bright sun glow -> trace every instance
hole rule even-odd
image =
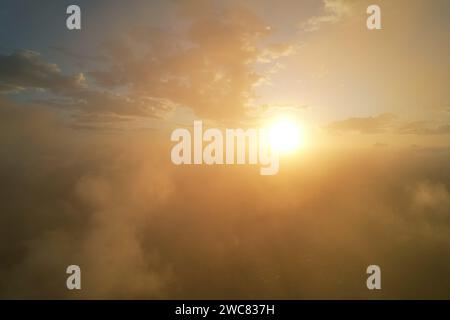
[[[294,120],[287,118],[282,118],[273,123],[269,128],[269,141],[271,148],[281,153],[288,153],[296,151],[301,146],[303,142],[302,138],[302,133],[298,124]]]

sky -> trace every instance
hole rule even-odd
[[[443,0],[386,0],[220,1],[196,0],[176,1],[60,1],[2,0],[0,10],[0,192],[5,196],[0,202],[0,298],[298,298],[450,298],[450,282],[445,272],[450,268],[450,92],[450,19],[450,2]],[[170,131],[178,127],[192,128],[193,120],[202,120],[210,126],[234,128],[258,126],[281,114],[286,114],[301,125],[305,145],[296,154],[282,157],[278,176],[261,177],[253,166],[222,167],[175,166],[170,161]],[[65,289],[65,266],[78,263],[83,271],[83,290],[76,293]],[[374,263],[383,269],[383,291],[367,291],[365,268]],[[368,30],[366,8],[374,2],[381,7],[382,30]],[[66,7],[76,3],[81,9],[81,30],[66,29]]]

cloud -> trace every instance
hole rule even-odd
[[[65,75],[58,65],[46,61],[39,53],[32,51],[19,51],[7,56],[0,56],[0,90],[6,94],[29,89],[43,89],[52,95],[40,98],[40,103],[57,106],[70,112],[109,116],[113,115],[158,118],[165,117],[179,106],[188,107],[199,117],[223,121],[241,121],[249,115],[254,97],[254,87],[270,75],[264,71],[256,72],[255,63],[276,64],[276,60],[294,53],[295,47],[288,43],[262,43],[272,31],[259,17],[246,7],[234,5],[228,5],[220,8],[197,2],[203,9],[195,12],[182,9],[184,4],[178,3],[180,18],[184,19],[188,26],[185,31],[170,30],[146,25],[134,25],[122,33],[107,38],[103,45],[103,53],[94,57],[104,57],[102,67],[87,65],[92,70],[74,75]],[[93,56],[81,55],[60,47],[52,47],[56,51],[75,59],[80,67],[83,61],[92,60]]]
[[[352,7],[358,0],[323,0],[323,14],[310,18],[307,22],[302,24],[301,27],[304,31],[313,32],[311,31],[316,31],[321,28],[325,24],[333,24],[338,22],[342,20],[350,15],[352,11]]]
[[[0,91],[8,95],[0,96],[0,254],[0,298],[94,298],[249,299],[374,298],[365,286],[366,266],[375,263],[382,267],[383,281],[390,288],[379,293],[380,298],[449,299],[450,278],[445,276],[450,267],[450,222],[448,218],[450,180],[447,174],[450,149],[412,148],[408,150],[372,148],[368,151],[332,152],[324,150],[301,153],[301,158],[283,158],[279,174],[270,178],[259,176],[258,169],[250,166],[173,166],[170,161],[169,134],[162,130],[77,130],[120,122],[126,124],[138,117],[163,117],[181,105],[190,107],[198,115],[215,119],[239,118],[246,114],[253,95],[252,87],[265,75],[255,71],[258,63],[272,63],[296,51],[289,43],[265,45],[271,32],[259,17],[243,7],[214,8],[210,1],[197,1],[195,6],[183,1],[179,6],[187,28],[182,32],[135,26],[126,35],[114,37],[105,44],[105,67],[74,74],[64,74],[62,66],[52,64],[36,52],[23,51],[1,56]],[[331,133],[411,133],[430,134],[448,132],[444,122],[408,123],[389,113],[368,117],[354,117],[331,123],[325,128]],[[336,80],[370,73],[346,55],[348,50],[329,50],[330,39],[349,39],[348,33],[338,37],[323,39],[324,46],[302,61],[306,66],[328,60],[338,52]],[[82,267],[82,292],[75,292],[65,289],[65,269],[72,263]],[[403,50],[373,50],[358,41],[362,56],[375,52],[373,68],[380,72],[382,83],[386,83],[385,69],[379,69],[379,54],[387,53],[390,62],[392,52],[398,52],[404,61]],[[44,88],[44,97],[17,104],[9,97],[13,92]],[[347,14],[337,8],[342,1],[328,1],[327,16],[318,24],[335,23]],[[401,71],[417,70],[406,65],[394,72],[423,83],[424,79]],[[281,110],[294,111],[303,106],[280,106],[261,108],[268,113]],[[352,65],[358,73],[343,77],[341,71]],[[423,91],[436,93],[437,78],[427,82],[434,89]],[[394,92],[418,92],[390,86]],[[376,95],[381,92],[368,85],[368,90]],[[341,91],[333,80],[329,87]],[[66,119],[69,111],[75,124]],[[394,77],[393,84],[404,84]],[[348,86],[353,96],[356,87]],[[74,56],[78,61],[89,57]]]
[[[128,160],[121,162],[117,147],[134,144],[128,151],[134,150],[135,154],[128,153],[124,159],[146,159],[152,162],[146,155],[153,153],[148,149],[137,148],[133,141],[116,144],[125,137],[118,136],[107,138],[101,134],[97,137],[88,131],[88,138],[79,139],[82,132],[77,133],[63,125],[53,111],[29,106],[25,108],[3,101],[0,106],[1,124],[1,144],[9,151],[2,149],[0,158],[3,181],[0,186],[2,193],[8,194],[9,200],[0,204],[2,212],[1,220],[0,270],[7,273],[10,280],[4,278],[0,279],[0,296],[33,297],[53,296],[61,298],[68,295],[63,288],[66,264],[78,263],[83,269],[83,290],[89,291],[89,297],[164,297],[164,287],[171,276],[170,267],[160,262],[157,253],[149,248],[145,248],[140,240],[142,230],[136,227],[152,216],[151,212],[163,203],[171,187],[167,176],[159,174],[160,168],[140,162],[141,168],[128,175],[125,168],[137,168]],[[27,166],[31,169],[28,173],[19,171]],[[100,251],[106,259],[97,259]],[[30,286],[37,278],[40,284]],[[20,191],[20,186],[31,189]],[[119,165],[120,172],[113,173]],[[110,156],[117,160],[109,162]],[[36,220],[31,225],[28,219]],[[4,242],[8,236],[10,243]],[[46,177],[53,181],[45,182]]]
[[[445,184],[441,183],[434,183],[430,181],[423,181],[418,183],[413,189],[414,204],[423,211],[425,215],[428,212],[436,212],[440,215],[445,218],[450,219],[450,217],[447,217],[447,210],[450,205],[450,194]]]
[[[0,83],[0,94],[4,94],[17,93],[23,90],[25,88],[16,85],[3,83]]]
[[[326,125],[325,129],[330,133],[338,134],[348,132],[355,132],[367,134],[390,133],[400,135],[408,134],[417,135],[443,135],[450,134],[450,124],[434,121],[403,121],[393,114],[380,114],[380,115],[368,117],[354,117],[343,120],[332,122]]]
[[[261,53],[258,58],[258,62],[266,63],[270,63],[274,60],[284,57],[292,55],[298,50],[298,47],[293,45],[289,43],[277,43],[275,44],[271,44],[264,49]]]
[[[87,116],[103,115],[108,116],[125,116],[163,118],[172,112],[177,107],[174,103],[165,99],[151,97],[143,95],[132,95],[99,88],[93,88],[88,86],[82,73],[70,76],[64,75],[58,65],[46,62],[38,52],[23,50],[7,55],[0,55],[0,92],[6,94],[16,93],[28,89],[44,89],[51,95],[44,98],[36,99],[34,101],[45,105],[78,113],[83,113]]]
[[[397,117],[392,114],[387,113],[376,116],[368,117],[356,117],[350,118],[343,120],[330,123],[324,128],[331,133],[357,132],[365,134],[369,134],[380,133],[386,132],[392,125],[394,121]]]
[[[410,122],[402,125],[398,128],[397,132],[401,134],[429,135],[433,135],[450,134],[450,124],[439,124],[435,122],[425,121],[413,121],[415,122]]]
[[[265,23],[249,9],[239,6],[229,6],[219,9],[202,2],[194,2],[203,9],[197,11],[183,10],[183,18],[189,21],[186,31],[180,32],[163,30],[145,26],[135,26],[128,32],[108,42],[104,49],[111,62],[109,69],[90,72],[99,85],[114,87],[128,87],[132,95],[144,95],[166,100],[192,109],[197,116],[210,119],[231,120],[243,119],[247,116],[254,93],[254,85],[269,75],[256,72],[254,66],[258,63],[273,63],[278,59],[292,54],[296,48],[288,43],[270,43],[265,46],[262,42],[271,32]]]
[[[1,176],[0,229],[0,297],[5,298],[222,298],[226,299],[263,298],[371,298],[365,286],[365,268],[374,262],[382,266],[384,283],[389,283],[390,289],[380,292],[382,298],[448,298],[450,282],[438,271],[450,269],[450,223],[447,218],[449,179],[443,174],[450,160],[450,150],[397,153],[361,152],[349,155],[336,153],[304,154],[301,162],[284,162],[279,175],[266,179],[258,175],[258,169],[244,166],[228,167],[175,167],[169,161],[170,147],[164,134],[156,132],[128,132],[123,134],[77,131],[65,127],[52,109],[26,108],[2,100],[0,111],[0,172]],[[65,290],[65,268],[70,264],[79,264],[82,269],[82,292]]]
[[[80,111],[93,115],[99,114],[124,116],[138,116],[143,117],[162,118],[166,116],[175,109],[176,105],[170,101],[149,97],[118,94],[114,92],[95,90],[81,90],[72,93],[71,95],[72,101],[70,106]]]
[[[44,61],[39,53],[27,50],[21,50],[8,55],[0,54],[0,85],[19,90],[22,88],[35,88],[48,89],[55,92],[63,92],[70,90],[78,89],[82,87],[85,79],[82,73],[76,75],[70,76],[63,75],[59,67],[55,64],[48,63]]]

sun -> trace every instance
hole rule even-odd
[[[303,142],[303,138],[301,130],[299,124],[291,118],[279,118],[270,125],[268,129],[268,135],[270,147],[275,150],[281,153],[291,153],[297,150],[302,146]]]

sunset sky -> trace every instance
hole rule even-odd
[[[227,298],[326,298],[450,298],[450,42],[450,2],[446,0],[366,0],[224,1],[193,0],[149,1],[59,1],[3,0],[0,4],[0,210],[0,298],[173,298],[204,299]],[[195,119],[217,128],[260,127],[284,115],[299,127],[302,135],[301,148],[280,158],[280,174],[262,178],[255,166],[175,166],[170,160],[170,132],[177,127],[191,128]],[[83,269],[83,291],[70,293],[65,287],[65,268],[74,263]],[[382,266],[383,291],[367,291],[365,270],[370,263]],[[81,30],[66,29],[66,7],[72,3],[81,6]],[[382,30],[367,30],[367,8],[372,3],[381,7]]]

